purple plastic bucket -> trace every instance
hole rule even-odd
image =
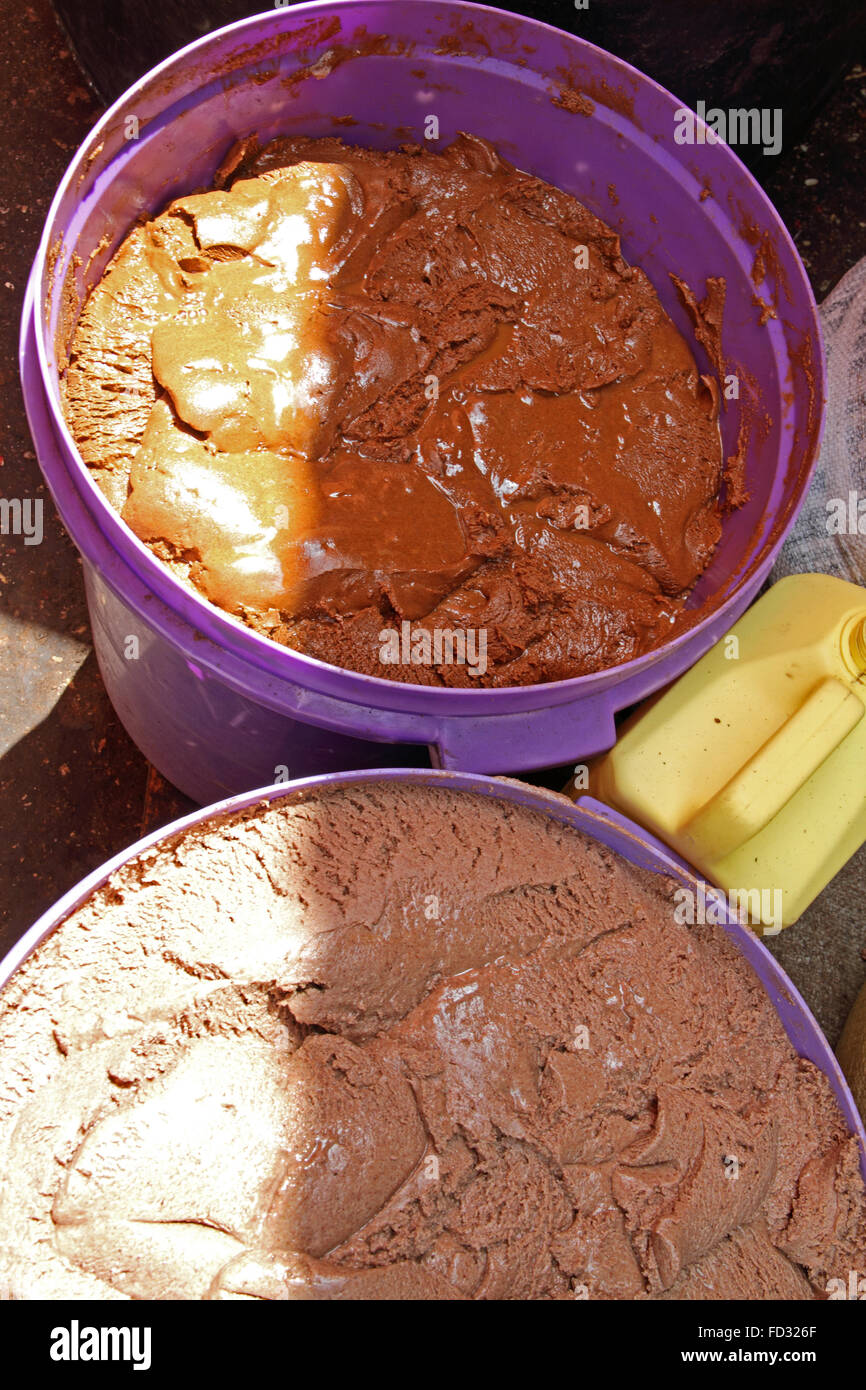
[[[273,779],[284,764],[293,775],[397,762],[492,773],[555,765],[589,756],[613,745],[615,713],[671,681],[702,655],[736,620],[760,587],[805,495],[820,436],[823,408],[823,355],[814,302],[798,254],[769,202],[736,156],[724,144],[675,144],[676,99],[628,65],[577,38],[531,20],[454,0],[327,0],[252,17],[194,43],[149,74],[110,109],[74,158],[52,205],[31,278],[22,327],[21,374],[37,455],[64,522],[82,555],[95,647],[109,696],[132,738],[169,780],[201,803]],[[708,275],[726,277],[725,370],[738,376],[740,399],[729,401],[722,422],[725,453],[733,453],[742,422],[758,420],[748,446],[749,504],[726,520],[721,543],[693,598],[709,607],[696,625],[657,651],[606,672],[546,685],[490,690],[455,690],[402,685],[341,670],[268,642],[182,587],[109,507],[80,459],[59,408],[57,344],[64,345],[85,295],[136,218],[162,209],[171,198],[209,181],[233,140],[249,133],[343,133],[351,142],[386,147],[423,136],[424,119],[436,113],[443,143],[464,129],[490,137],[510,160],[575,194],[620,232],[626,257],[645,268],[678,328],[695,342],[667,272],[679,273],[700,296]],[[564,86],[582,95],[576,111],[555,103]],[[126,638],[139,638],[139,659],[125,660]],[[759,299],[776,308],[766,323]],[[709,366],[702,347],[694,343],[698,363]]]
[[[398,780],[483,795],[526,807],[575,828],[610,848],[632,864],[675,880],[695,893],[700,882],[688,865],[634,823],[588,796],[575,803],[560,795],[521,783],[471,774],[423,769],[378,769],[310,778],[244,793],[191,814],[147,836],[88,875],[32,926],[0,964],[0,990],[6,985],[15,971],[62,922],[117,870],[159,842],[220,815],[242,811],[258,803],[295,796],[302,797],[339,786]],[[866,1130],[838,1061],[801,995],[763,943],[728,913],[723,895],[703,883],[708,903],[712,901],[723,929],[745,955],[767,993],[795,1051],[826,1074],[848,1126],[859,1140],[863,1176],[866,1181]]]

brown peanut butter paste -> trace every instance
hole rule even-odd
[[[716,381],[701,376],[685,341],[665,313],[646,274],[624,262],[615,233],[574,198],[507,164],[485,140],[463,135],[441,154],[414,146],[386,152],[347,147],[338,139],[281,139],[260,150],[247,141],[214,190],[185,197],[128,236],[87,302],[73,341],[65,386],[67,416],[85,461],[133,531],[200,594],[276,641],[348,669],[421,684],[504,685],[550,681],[609,668],[666,642],[683,620],[684,600],[719,542],[722,466]],[[382,632],[408,624],[407,632],[468,631],[484,634],[484,670],[448,660],[421,665],[383,657]]]
[[[0,995],[0,1288],[18,1298],[795,1300],[827,1298],[866,1267],[866,1198],[857,1149],[823,1072],[795,1054],[761,982],[720,926],[678,924],[670,883],[628,864],[566,825],[497,798],[395,782],[349,786],[211,821],[153,847],[118,871],[37,950]]]

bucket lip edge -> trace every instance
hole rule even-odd
[[[756,954],[773,985],[782,991],[819,1046],[826,1065],[820,1068],[832,1084],[846,1123],[850,1120],[842,1105],[842,1096],[855,1123],[848,1125],[858,1142],[863,1174],[866,1179],[866,1119],[860,1113],[848,1083],[828,1039],[796,985],[757,934],[731,916],[722,891],[702,878],[696,870],[631,819],[590,795],[573,800],[562,793],[508,777],[426,768],[371,768],[311,776],[246,791],[197,809],[149,833],[92,870],[45,911],[0,961],[0,995],[21,967],[62,924],[119,870],[162,842],[206,822],[241,813],[261,803],[269,805],[282,799],[351,785],[387,782],[406,782],[429,786],[443,785],[470,795],[482,795],[521,806],[559,821],[601,843],[593,822],[604,825],[620,837],[628,834],[661,865],[646,871],[703,886],[707,896],[718,901],[723,918],[719,925],[754,971],[793,1050],[800,1056],[770,995],[767,982],[750,956]],[[619,848],[609,851],[632,863]]]
[[[349,670],[272,641],[190,589],[186,588],[130,529],[103,496],[82,458],[50,386],[49,357],[42,314],[37,311],[40,287],[49,252],[49,234],[61,202],[86,157],[112,119],[139,89],[151,84],[175,64],[179,66],[197,50],[260,25],[282,10],[293,18],[330,10],[365,8],[371,0],[303,0],[300,4],[254,13],[204,35],[172,53],[136,81],[109,106],[75,152],[51,201],[30,274],[23,312],[31,304],[38,365],[53,426],[59,431],[66,454],[61,463],[94,523],[112,550],[111,532],[117,530],[132,551],[152,594],[182,621],[239,660],[247,662],[278,680],[312,685],[318,692],[353,703],[364,703],[364,692],[376,693],[378,703],[407,705],[407,712],[419,714],[432,690],[437,699],[465,709],[441,710],[442,718],[511,712],[496,707],[515,703],[529,709],[533,698],[546,707],[545,692],[555,689],[562,694],[556,705],[610,696],[620,685],[649,673],[731,609],[747,585],[762,585],[805,502],[817,463],[827,413],[827,367],[817,303],[796,244],[772,201],[733,148],[724,143],[724,158],[731,159],[773,220],[797,271],[809,321],[803,336],[814,348],[814,379],[819,408],[807,465],[803,470],[800,495],[787,522],[754,569],[741,577],[735,589],[705,616],[659,647],[600,671],[547,682],[478,688],[419,685]],[[486,14],[518,28],[539,29],[578,47],[592,51],[682,108],[685,104],[660,83],[625,60],[589,40],[532,17],[469,0],[403,0],[415,9]],[[330,688],[337,683],[346,688],[338,693]],[[388,694],[396,688],[400,699]]]

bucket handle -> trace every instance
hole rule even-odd
[[[828,677],[819,683],[795,712],[745,764],[682,828],[682,832],[693,843],[716,859],[724,857],[760,831],[802,787],[817,769],[848,735],[864,715],[864,703],[837,677]]]
[[[597,697],[504,715],[456,716],[443,720],[429,749],[432,765],[445,770],[488,773],[495,769],[506,769],[511,772],[559,766],[565,763],[588,759],[611,748],[616,738],[614,718],[618,692],[614,689]]]

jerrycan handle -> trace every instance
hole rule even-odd
[[[817,685],[799,708],[716,794],[681,828],[681,832],[715,859],[725,856],[761,830],[781,809],[852,730],[864,714],[864,704],[841,680],[829,676]]]

